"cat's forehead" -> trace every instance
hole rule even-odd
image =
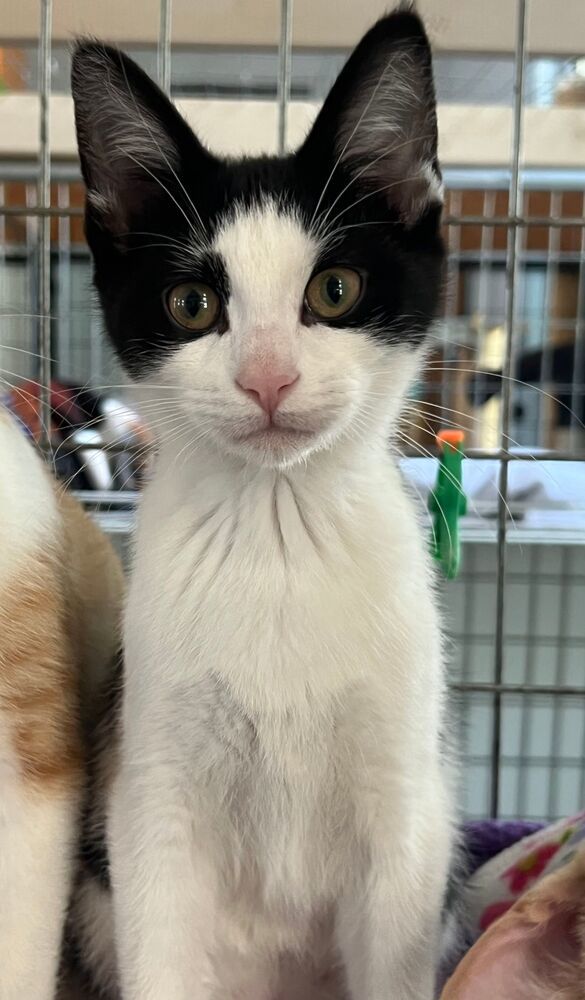
[[[295,204],[265,196],[255,202],[235,205],[219,223],[212,244],[212,250],[220,260],[227,276],[232,297],[268,303],[278,297],[283,307],[298,303],[299,287],[304,287],[313,269],[319,253],[319,240]]]

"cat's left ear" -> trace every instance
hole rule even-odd
[[[430,45],[422,21],[411,9],[411,4],[402,4],[395,12],[380,20],[363,38],[349,59],[328,96],[306,140],[296,156],[310,167],[327,165],[329,174],[337,160],[352,176],[351,192],[355,192],[355,199],[366,190],[384,196],[390,209],[407,225],[414,225],[429,208],[442,202],[442,185],[437,156],[437,120]]]
[[[170,212],[176,209],[184,214],[185,197],[178,178],[183,160],[189,160],[191,171],[202,177],[213,168],[213,158],[200,144],[173,104],[135,62],[119,50],[94,40],[81,40],[74,49],[72,61],[72,89],[78,145],[82,172],[87,190],[87,217],[109,233],[124,233],[156,203],[162,201]]]

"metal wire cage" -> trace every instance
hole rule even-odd
[[[449,245],[449,287],[444,314],[433,335],[430,364],[412,398],[402,432],[406,451],[428,479],[434,464],[434,434],[440,426],[464,427],[468,440],[468,468],[489,484],[475,495],[463,527],[464,555],[462,575],[442,590],[449,638],[452,702],[462,755],[463,809],[470,816],[553,818],[576,811],[585,804],[585,265],[585,171],[573,168],[541,171],[522,166],[523,128],[530,103],[544,90],[564,102],[579,57],[535,64],[527,45],[531,0],[517,0],[514,59],[485,60],[472,76],[497,103],[504,88],[511,113],[511,158],[507,169],[447,167],[445,229]],[[65,46],[52,47],[53,0],[39,0],[38,45],[19,46],[20,87],[38,94],[38,160],[14,161],[0,154],[0,303],[4,325],[0,346],[3,385],[31,378],[40,385],[39,445],[50,453],[51,381],[56,375],[99,386],[116,386],[122,377],[101,333],[99,316],[89,305],[89,262],[82,231],[82,187],[76,165],[51,155],[51,83],[68,64]],[[239,90],[275,98],[274,149],[285,150],[294,103],[290,94],[319,99],[344,57],[334,50],[324,59],[293,47],[293,0],[281,0],[278,51],[240,52]],[[201,53],[201,80],[172,75],[185,53],[171,44],[174,0],[159,0],[158,44],[135,53],[172,96],[222,94],[210,81],[216,71],[216,52]],[[126,491],[80,495],[108,529],[123,539],[131,525],[134,495]],[[459,73],[466,88],[470,61],[450,55],[437,58],[439,95],[453,92]],[[549,506],[540,502],[548,487],[556,498]]]

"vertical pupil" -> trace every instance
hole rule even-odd
[[[206,297],[193,288],[184,298],[184,307],[187,314],[192,318],[196,316],[202,307],[205,308],[206,304]]]
[[[334,305],[338,305],[343,296],[343,282],[340,276],[332,275],[327,278],[326,285],[326,292],[328,300]]]

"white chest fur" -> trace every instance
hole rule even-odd
[[[397,697],[425,690],[428,700],[441,689],[437,619],[419,527],[395,471],[383,456],[372,456],[372,468],[353,475],[331,470],[323,460],[317,477],[311,469],[293,470],[288,474],[263,470],[238,478],[233,470],[213,469],[198,480],[188,475],[171,490],[163,470],[147,490],[141,514],[134,579],[127,618],[127,635],[133,668],[140,672],[141,688],[165,680],[185,687],[203,673],[212,673],[227,683],[234,696],[253,714],[324,704],[358,682],[384,684]]]
[[[225,969],[234,969],[238,988],[242,981],[242,955],[271,956],[305,947],[317,920],[327,919],[375,857],[379,857],[381,885],[372,886],[385,934],[396,933],[396,948],[403,952],[387,893],[410,894],[419,925],[434,926],[448,855],[450,817],[441,772],[439,747],[443,683],[438,622],[422,538],[396,471],[382,449],[365,458],[358,472],[344,470],[321,454],[318,465],[279,473],[263,469],[246,475],[220,458],[197,463],[198,476],[184,467],[171,478],[172,458],[163,457],[143,500],[125,629],[126,661],[122,764],[111,829],[114,881],[119,880],[120,922],[136,929],[137,912],[144,918],[144,962],[153,970],[149,949],[178,948],[176,937],[160,944],[158,927],[169,909],[174,914],[173,933],[182,926],[184,952],[191,956],[193,935],[198,941],[197,964],[187,958],[173,998],[198,978],[219,982]],[[157,868],[165,857],[166,897],[156,875],[153,891],[163,900],[156,922],[137,852],[148,848]],[[437,843],[430,896],[414,870],[426,863],[430,842]],[[426,988],[431,962],[425,959],[420,977]],[[380,951],[381,975],[389,962]],[[201,910],[212,915],[201,924]]]

